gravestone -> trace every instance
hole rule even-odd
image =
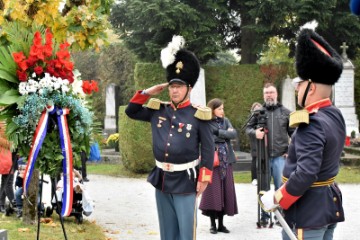
[[[117,132],[116,109],[116,94],[117,88],[115,84],[109,84],[106,88],[106,98],[105,100],[106,114],[104,122],[104,132],[108,135],[112,134]]]
[[[351,132],[354,131],[358,134],[359,125],[359,121],[357,117],[355,109],[354,92],[354,66],[347,56],[346,51],[347,47],[345,43],[340,47],[343,49],[342,56],[344,69],[337,83],[333,87],[333,93],[332,100],[335,106],[340,109],[344,117],[346,126],[346,132],[347,136],[351,136]]]
[[[205,80],[205,74],[204,69],[201,68],[198,80],[197,81],[192,90],[190,95],[191,103],[203,106],[206,106],[207,102],[206,101]]]
[[[292,84],[292,80],[288,75],[287,78],[283,81],[282,86],[282,90],[281,97],[282,95],[281,101],[282,105],[288,109],[292,112],[296,110],[296,105],[295,90],[293,85]]]
[[[7,234],[7,230],[4,229],[0,229],[0,240],[7,240],[8,239]]]

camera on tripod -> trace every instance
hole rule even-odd
[[[265,127],[266,126],[267,114],[264,108],[260,108],[262,109],[258,109],[254,111],[253,110],[253,115],[256,119],[257,121],[257,128],[261,127]]]

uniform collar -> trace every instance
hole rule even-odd
[[[173,109],[177,109],[184,108],[190,105],[191,103],[190,104],[190,99],[189,99],[185,100],[186,101],[179,103],[176,107],[171,101],[171,106]]]
[[[315,113],[318,112],[319,109],[322,108],[329,106],[333,105],[332,104],[331,100],[328,98],[324,99],[323,99],[313,103],[305,107],[306,110],[311,114],[311,113]]]

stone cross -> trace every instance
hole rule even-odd
[[[342,50],[342,55],[341,55],[344,60],[346,61],[348,58],[346,51],[348,49],[348,45],[347,47],[346,42],[343,42],[341,46],[340,47],[343,51]]]

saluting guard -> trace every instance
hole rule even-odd
[[[190,94],[198,78],[200,70],[199,61],[193,53],[184,48],[185,40],[180,36],[174,36],[171,43],[161,51],[161,60],[167,74],[167,83],[159,84],[138,92],[133,96],[126,110],[126,114],[133,119],[150,122],[152,130],[153,150],[156,165],[148,177],[148,181],[156,188],[156,200],[160,229],[161,239],[166,240],[172,239],[187,240],[196,238],[196,199],[205,189],[212,178],[212,173],[214,153],[214,145],[209,121],[212,116],[210,108],[191,105]],[[165,88],[169,90],[170,102],[163,102],[152,97],[149,101],[150,96],[160,94]],[[143,106],[148,100],[148,104]]]
[[[328,240],[333,239],[333,232],[338,222],[344,221],[344,215],[341,191],[335,182],[335,178],[339,171],[340,160],[344,145],[346,130],[345,122],[340,110],[333,106],[330,98],[333,84],[337,82],[342,72],[343,66],[341,57],[323,38],[311,29],[304,28],[299,34],[296,51],[296,69],[299,77],[294,80],[295,89],[298,93],[298,104],[305,109],[290,114],[290,125],[297,128],[294,133],[289,147],[288,156],[283,173],[283,186],[275,192],[268,191],[260,198],[268,211],[278,206],[284,209],[284,214],[286,222],[296,235],[297,239]],[[283,230],[283,240],[290,239]]]

